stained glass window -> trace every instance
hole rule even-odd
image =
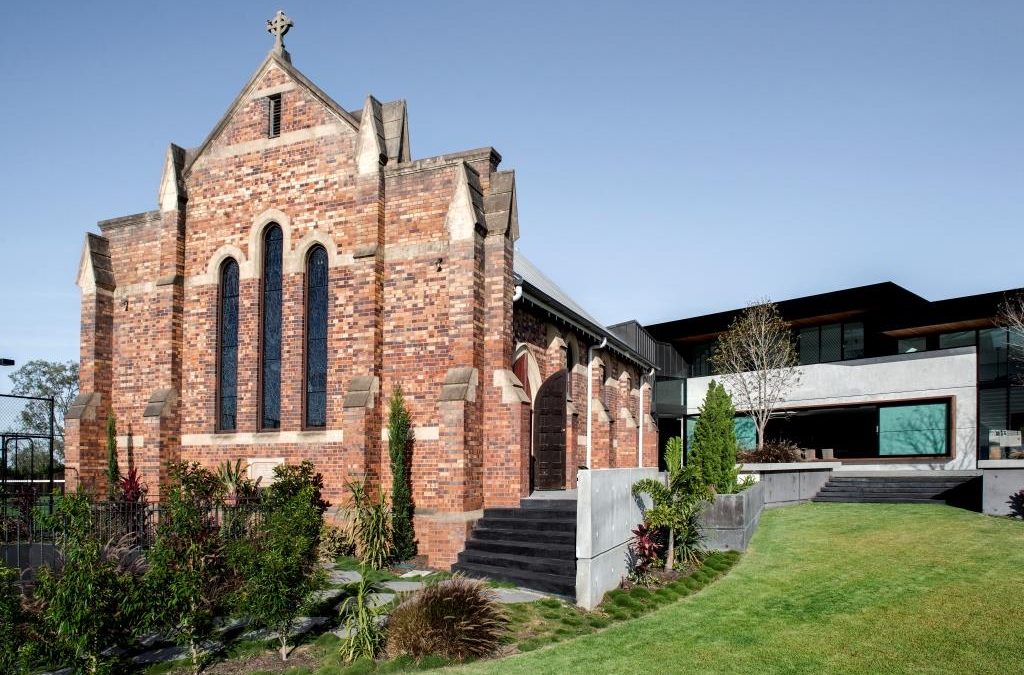
[[[282,329],[282,256],[283,240],[281,228],[275,225],[267,230],[264,236],[262,307],[261,374],[261,429],[280,429],[281,343]]]
[[[306,302],[306,334],[305,357],[306,398],[305,425],[309,427],[326,427],[327,341],[328,288],[328,260],[326,250],[318,245],[310,253],[307,261],[306,280],[307,287]]]
[[[218,416],[217,429],[221,431],[232,431],[236,429],[237,405],[237,366],[239,279],[239,268],[236,260],[228,259],[222,264],[220,280],[218,349],[219,349],[217,390],[218,404]]]

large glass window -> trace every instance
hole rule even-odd
[[[802,328],[798,334],[798,343],[799,361],[801,365],[832,362],[861,358],[865,357],[865,333],[864,324],[860,322],[838,323]]]
[[[922,352],[927,350],[927,337],[913,337],[913,338],[898,339],[898,353],[900,354]]]
[[[261,380],[261,429],[280,429],[280,414],[282,323],[282,270],[283,238],[280,226],[274,225],[265,232],[264,245],[262,291]]]
[[[326,250],[321,246],[316,246],[310,253],[307,261],[306,280],[306,314],[305,377],[306,381],[305,422],[306,427],[326,427],[327,374],[328,260]]]
[[[939,339],[939,348],[943,349],[968,346],[972,346],[976,344],[976,338],[975,331],[960,331],[940,334]]]
[[[711,362],[711,356],[713,355],[715,342],[707,342],[693,346],[690,352],[690,360],[689,377],[695,377],[708,376],[713,374],[713,368]]]
[[[229,258],[221,266],[219,293],[218,324],[217,402],[217,430],[222,431],[232,431],[236,429],[237,421],[237,359],[238,337],[239,269],[237,262]]]
[[[879,456],[944,455],[948,454],[948,403],[943,402],[919,404],[884,406],[879,409]]]
[[[1000,380],[1007,376],[1007,331],[1003,328],[981,329],[978,334],[978,374],[980,382],[990,382]]]

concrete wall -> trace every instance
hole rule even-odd
[[[1010,496],[1024,489],[1024,460],[982,460],[977,463],[983,474],[983,492],[982,507],[984,513],[992,515],[1007,515],[1011,513],[1008,503]]]
[[[764,484],[759,482],[737,494],[718,494],[700,516],[700,523],[705,539],[705,545],[711,550],[730,550],[745,551],[759,523],[760,515],[764,508]]]
[[[634,528],[643,520],[642,501],[632,496],[632,485],[643,478],[665,478],[653,468],[579,470],[577,477],[578,490],[576,552],[577,562],[576,603],[587,610],[598,606],[606,592],[617,587],[628,572],[628,546]]]
[[[976,352],[974,347],[952,349],[801,366],[802,376],[800,383],[781,405],[785,407],[799,408],[868,403],[906,401],[925,398],[952,397],[955,412],[954,456],[947,461],[890,461],[875,463],[848,463],[835,470],[881,470],[974,469],[976,461],[977,433]],[[711,377],[698,377],[687,380],[687,414],[696,414],[704,399]]]
[[[741,468],[741,477],[750,476],[763,485],[764,493],[763,499],[765,508],[790,505],[808,501],[816,495],[830,478],[833,471],[842,466],[840,462],[804,462],[802,463],[759,463],[743,464]]]

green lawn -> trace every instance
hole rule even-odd
[[[761,673],[878,672],[933,673],[1024,673],[1024,523],[936,505],[809,504],[765,512],[750,550],[726,577],[695,595],[636,620],[620,624],[599,633],[507,659],[477,663],[455,670],[468,673]]]

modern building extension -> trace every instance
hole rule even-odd
[[[1024,365],[1008,356],[1021,338],[996,325],[999,307],[1011,290],[932,302],[896,284],[887,282],[778,302],[782,317],[793,326],[802,372],[800,384],[791,391],[767,427],[767,439],[786,439],[815,452],[818,458],[839,460],[845,470],[949,469],[974,470],[979,460],[1016,458],[1021,451],[1021,430],[1024,425]],[[690,432],[713,372],[709,361],[716,339],[742,310],[738,309],[647,326],[645,338],[658,345],[659,372],[654,405],[661,439]],[[753,427],[741,416],[736,423],[740,442],[749,446],[754,440]],[[633,323],[612,328],[624,335],[642,335],[645,331]]]

